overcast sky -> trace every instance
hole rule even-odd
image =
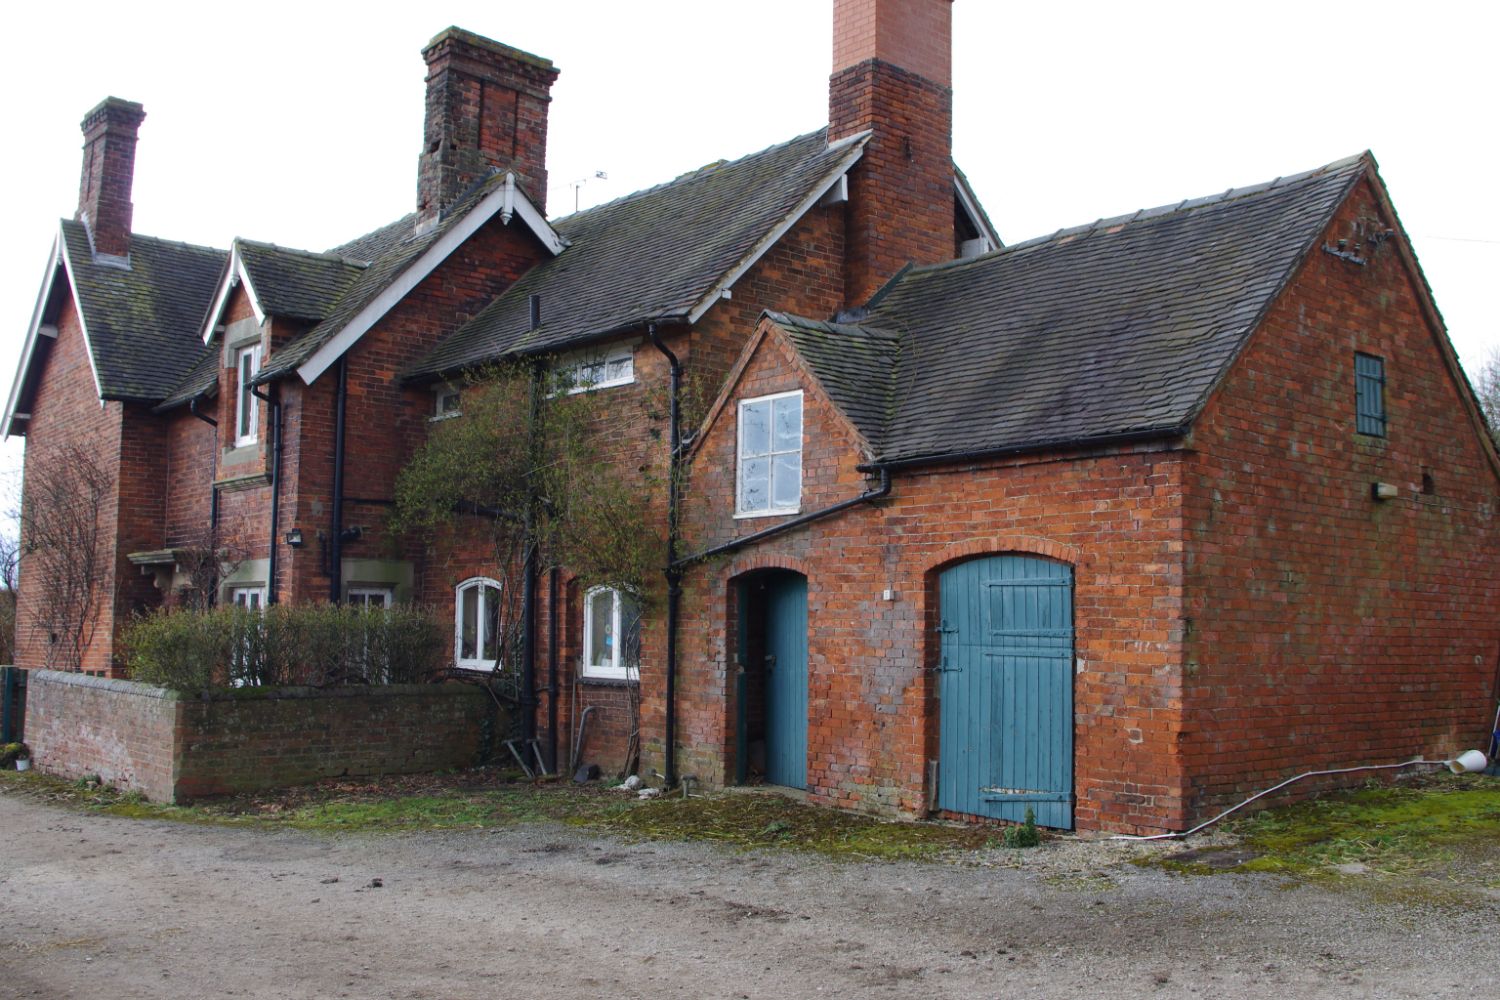
[[[584,207],[673,177],[717,158],[734,158],[825,124],[832,7],[826,0],[712,0],[380,3],[126,4],[75,2],[10,5],[0,35],[0,91],[7,95],[3,188],[10,196],[7,239],[0,241],[0,364],[9,387],[58,219],[76,208],[83,113],[109,94],[145,104],[134,185],[135,231],[223,248],[236,235],[321,250],[396,218],[413,208],[423,109],[424,42],[451,23],[552,59],[562,72],[553,92],[549,135],[550,215],[572,211],[575,180],[606,171],[576,192]],[[1368,148],[1373,150],[1465,364],[1473,371],[1500,338],[1491,293],[1500,264],[1500,211],[1492,184],[1498,148],[1493,19],[1476,3],[1022,3],[958,0],[954,9],[955,154],[1006,243],[1076,224],[1299,172]],[[10,441],[0,460],[14,465],[20,440]]]

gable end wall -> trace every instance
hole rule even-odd
[[[1300,274],[1278,300],[1196,425],[1187,483],[1187,634],[1185,759],[1199,816],[1301,771],[1449,755],[1486,741],[1500,654],[1500,556],[1496,520],[1497,484],[1419,304],[1417,287],[1392,244],[1375,251],[1364,268],[1314,249]],[[1358,351],[1385,358],[1387,437],[1356,434],[1354,354]],[[1386,226],[1368,181],[1359,183],[1318,243],[1359,239],[1360,224]],[[1375,503],[1369,489],[1377,481],[1398,485],[1400,499]],[[1424,470],[1434,479],[1435,493],[1420,494]]]

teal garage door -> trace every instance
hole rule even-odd
[[[1070,830],[1073,825],[1073,583],[1071,566],[1034,557],[1011,555],[974,560],[949,568],[940,577],[941,604],[939,806],[953,812],[1019,821],[1031,807],[1039,825]]]

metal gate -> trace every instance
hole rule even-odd
[[[1020,821],[1031,807],[1039,825],[1070,830],[1073,824],[1073,656],[1072,567],[1029,556],[1009,555],[974,560],[947,569],[940,577],[941,609],[939,807],[954,812]]]
[[[807,660],[807,581],[804,576],[778,573],[768,581],[766,590],[765,639],[767,675],[766,700],[766,779],[769,783],[796,788],[807,788],[808,691]]]

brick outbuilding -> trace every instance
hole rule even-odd
[[[699,771],[727,780],[758,768],[840,806],[1020,819],[1029,807],[1048,826],[1137,830],[1177,829],[1295,772],[1456,752],[1483,743],[1500,642],[1496,454],[1370,157],[1365,155],[1274,183],[1098,223],[968,260],[902,272],[864,309],[827,321],[766,313],[694,446],[684,533],[715,560],[690,569],[682,673],[685,737]],[[780,512],[810,523],[777,533]],[[785,743],[796,742],[795,767],[777,761]]]

